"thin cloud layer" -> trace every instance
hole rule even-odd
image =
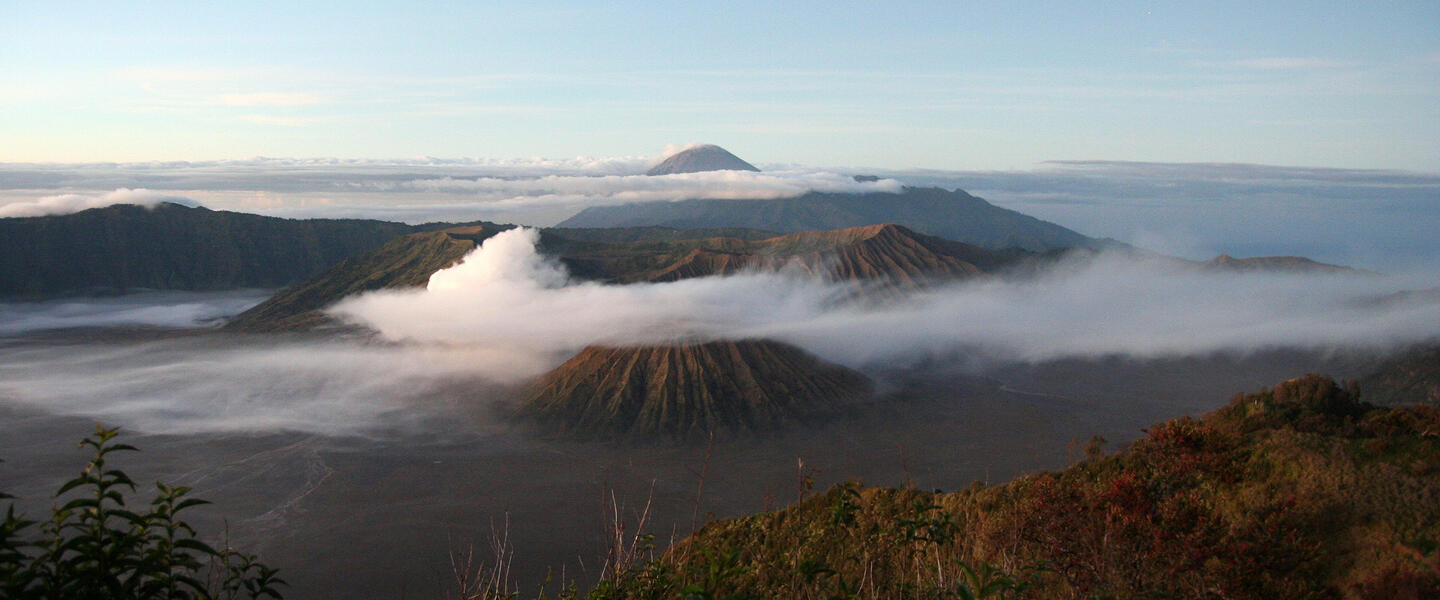
[[[628,157],[608,159],[419,159],[392,161],[321,159],[302,160],[261,158],[244,161],[74,165],[0,165],[10,190],[0,190],[0,209],[16,212],[13,216],[39,214],[36,206],[46,206],[44,214],[62,214],[82,209],[78,198],[113,196],[127,190],[89,195],[68,194],[76,199],[67,204],[51,194],[32,201],[17,198],[62,183],[68,188],[138,187],[177,190],[214,208],[288,217],[333,217],[397,218],[410,222],[445,220],[517,220],[524,224],[551,225],[589,206],[705,198],[766,199],[797,196],[810,192],[900,192],[903,185],[895,180],[857,182],[849,175],[817,169],[785,168],[760,173],[727,171],[656,176],[643,174],[658,159]]]
[[[494,178],[458,179],[454,178],[422,179],[400,182],[377,182],[364,185],[379,191],[423,191],[474,194],[502,206],[540,206],[556,204],[582,204],[586,206],[712,198],[735,199],[766,199],[799,196],[811,191],[828,192],[880,192],[897,193],[903,190],[901,182],[891,179],[861,183],[850,176],[820,171],[789,171],[777,173],[758,173],[743,171],[716,171],[658,176],[637,175],[580,177],[572,176],[549,176],[531,179],[510,179]]]
[[[209,335],[141,343],[34,344],[0,349],[0,403],[25,406],[49,413],[81,416],[147,433],[181,434],[270,431],[294,431],[335,436],[374,436],[423,431],[429,435],[454,429],[434,426],[436,422],[455,423],[453,396],[458,392],[472,400],[485,394],[484,375],[501,375],[510,357],[489,355],[461,348],[426,348],[357,344],[349,341],[237,340]]]
[[[97,195],[69,194],[46,196],[33,201],[0,205],[0,218],[11,217],[34,217],[65,214],[120,204],[131,204],[152,208],[162,203],[168,202],[192,206],[200,205],[187,197],[163,193],[146,189],[121,189]]]
[[[130,326],[180,328],[215,326],[221,324],[223,319],[237,314],[263,301],[271,293],[261,290],[239,290],[223,292],[180,292],[176,291],[141,293],[105,298],[78,298],[38,302],[0,303],[0,335],[15,335],[38,331],[92,327],[125,327]]]

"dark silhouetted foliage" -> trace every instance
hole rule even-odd
[[[0,597],[11,599],[184,599],[281,598],[278,588],[285,584],[273,569],[252,556],[227,547],[218,550],[198,538],[195,530],[178,516],[182,511],[207,502],[188,497],[189,488],[156,483],[155,496],[144,509],[127,504],[127,493],[135,492],[135,484],[124,472],[111,465],[112,453],[136,450],[131,446],[113,442],[118,430],[100,428],[79,445],[93,449],[93,456],[82,473],[60,486],[50,520],[39,522],[23,519],[10,504],[0,527]]]

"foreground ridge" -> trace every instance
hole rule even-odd
[[[1201,419],[1181,418],[1152,426],[1144,437],[1112,456],[1103,456],[1095,439],[1082,462],[1062,471],[1035,474],[995,487],[979,486],[951,494],[845,485],[783,510],[712,523],[659,559],[684,577],[715,566],[714,556],[730,556],[738,568],[713,589],[717,594],[744,591],[766,598],[807,597],[867,584],[871,597],[935,597],[931,592],[977,591],[989,580],[1012,597],[1331,598],[1433,598],[1440,595],[1440,410],[1432,406],[1382,408],[1360,402],[1355,388],[1345,389],[1326,377],[1311,374],[1253,394],[1236,396],[1228,405]]]

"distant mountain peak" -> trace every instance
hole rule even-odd
[[[649,176],[728,170],[736,170],[758,172],[757,168],[717,145],[704,144],[689,147],[670,156],[647,172]]]

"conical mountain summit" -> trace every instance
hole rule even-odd
[[[794,346],[770,340],[743,340],[628,348],[591,346],[539,380],[519,409],[521,414],[576,434],[637,440],[676,439],[703,439],[712,434],[739,434],[772,430],[831,414],[868,397],[873,387],[867,377],[848,368],[826,362]]]
[[[717,145],[705,144],[687,148],[670,156],[647,172],[649,176],[728,170],[737,170],[759,172],[757,168]]]

